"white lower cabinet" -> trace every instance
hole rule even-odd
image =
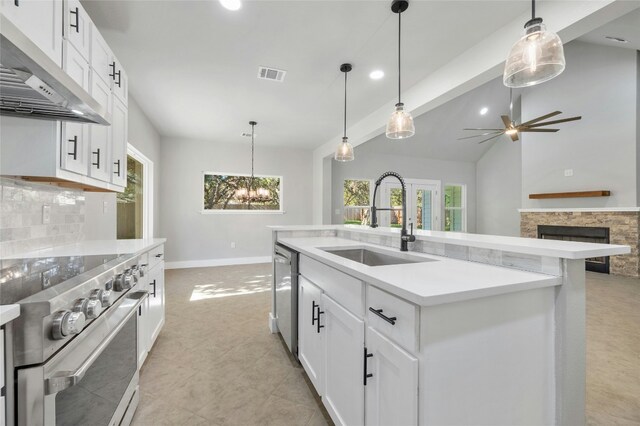
[[[138,322],[137,327],[138,337],[137,341],[138,347],[138,365],[140,368],[146,359],[149,350],[149,346],[147,329],[149,328],[148,324],[148,306],[149,302],[148,298],[138,307]]]
[[[320,327],[318,320],[319,312],[322,312],[322,290],[300,275],[299,282],[299,295],[298,324],[299,333],[298,348],[298,355],[299,359],[319,395],[323,395],[324,391],[324,333]]]
[[[148,302],[148,315],[147,324],[148,348],[151,349],[160,332],[165,320],[165,303],[164,280],[164,262],[160,262],[149,271],[148,276],[148,289],[149,293]]]
[[[325,335],[325,382],[323,399],[325,406],[336,424],[343,425],[363,425],[365,420],[363,375],[364,359],[364,321],[351,313],[324,294],[322,299],[325,318],[320,318],[326,328]]]
[[[367,327],[366,334],[367,372],[370,376],[365,387],[365,416],[366,424],[374,426],[397,425],[418,425],[418,359],[405,351],[371,327]]]

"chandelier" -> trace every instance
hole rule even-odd
[[[238,188],[235,193],[235,198],[243,203],[262,202],[267,201],[270,197],[270,190],[261,187],[255,188],[254,184],[255,180],[254,173],[254,142],[255,134],[254,129],[258,122],[252,121],[249,122],[252,128],[251,135],[251,175],[247,184],[246,187]]]

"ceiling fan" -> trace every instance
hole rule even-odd
[[[528,132],[556,132],[560,129],[544,128],[540,128],[550,125],[579,120],[582,118],[581,116],[571,117],[563,119],[548,121],[543,121],[563,113],[560,111],[555,111],[533,119],[523,123],[518,124],[510,119],[513,115],[513,105],[511,91],[510,89],[510,115],[500,115],[505,127],[504,129],[468,128],[462,129],[468,131],[486,131],[477,135],[469,136],[457,139],[460,140],[474,138],[485,136],[489,137],[477,143],[483,143],[496,138],[504,134],[509,135],[512,141],[519,141],[519,133]]]

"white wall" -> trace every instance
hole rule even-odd
[[[475,163],[471,162],[451,161],[414,157],[380,154],[375,143],[365,143],[355,148],[356,160],[348,163],[332,162],[332,223],[342,223],[343,191],[343,183],[345,179],[376,179],[383,173],[387,171],[393,171],[397,172],[406,179],[429,179],[442,181],[443,189],[446,183],[467,184],[467,232],[476,232],[476,168]],[[339,214],[335,214],[336,209],[340,210]],[[379,138],[386,138],[382,134]]]
[[[513,236],[520,236],[520,215],[518,211],[520,207],[522,189],[521,144],[517,142],[512,142],[505,137],[497,140],[491,148],[476,164],[477,206],[477,232],[483,234]]]
[[[565,46],[567,67],[564,73],[548,82],[523,91],[522,98],[523,121],[558,109],[564,113],[560,118],[582,114],[582,121],[559,124],[560,131],[554,134],[528,133],[522,136],[523,181],[522,206],[528,208],[573,207],[623,207],[636,206],[638,201],[637,132],[638,109],[637,104],[638,67],[637,50],[603,46],[574,41]],[[611,190],[611,197],[561,199],[549,200],[529,200],[528,195],[532,193],[579,191],[585,190]],[[564,169],[573,169],[573,177],[564,177]]]
[[[312,219],[312,152],[283,147],[264,147],[257,144],[255,148],[255,174],[283,175],[283,204],[286,214],[202,214],[203,190],[203,171],[235,173],[250,173],[251,144],[247,142],[226,143],[168,138],[163,138],[160,182],[162,193],[159,206],[162,211],[160,223],[160,234],[167,239],[165,258],[170,262],[203,261],[234,263],[233,259],[271,256],[271,232],[265,227],[271,225],[310,224]],[[236,244],[235,249],[231,248],[232,241]]]

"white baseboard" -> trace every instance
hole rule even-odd
[[[270,311],[269,316],[269,328],[271,333],[273,334],[278,333],[279,330],[278,329],[276,319],[274,315]]]
[[[271,256],[261,256],[257,257],[233,258],[211,259],[184,261],[165,262],[165,269],[178,269],[187,268],[208,267],[219,266],[238,265],[247,264],[266,263],[270,263],[272,260]]]

